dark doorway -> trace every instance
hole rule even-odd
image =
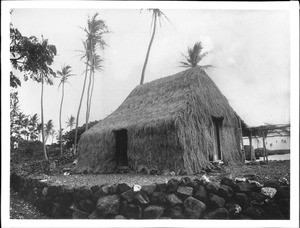
[[[214,136],[214,152],[213,161],[215,161],[222,160],[221,143],[221,131],[223,118],[212,117],[213,126]]]
[[[120,129],[122,130],[118,130],[114,131],[116,139],[116,150],[115,157],[117,166],[126,166],[128,165],[127,150],[127,139],[128,141],[127,134],[127,130],[125,129]]]

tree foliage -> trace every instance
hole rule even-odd
[[[24,79],[25,81],[31,78],[36,81],[41,82],[41,74],[47,75],[51,75],[55,76],[55,72],[49,67],[53,62],[53,59],[57,52],[55,46],[49,44],[47,39],[42,38],[41,42],[37,37],[33,36],[27,37],[22,35],[17,28],[13,28],[11,23],[10,30],[10,61],[14,69],[18,70],[24,74]],[[21,85],[21,81],[11,70],[10,75],[10,85],[15,88]],[[45,79],[47,84],[53,84],[49,77]]]
[[[207,52],[203,52],[202,54],[203,46],[201,42],[196,42],[193,47],[194,48],[189,48],[188,46],[188,54],[186,55],[182,54],[186,60],[185,62],[183,61],[179,63],[181,63],[181,67],[190,68],[192,68],[198,66],[199,62],[209,53]],[[200,66],[204,68],[211,67],[211,65],[207,65],[203,66]]]
[[[69,149],[73,147],[74,144],[75,146],[75,137],[76,129],[72,129],[74,130],[69,131],[64,134],[63,133],[62,139],[65,143],[66,150],[67,149]],[[85,123],[84,125],[78,127],[78,133],[77,131],[78,136],[77,139],[77,143],[80,139],[81,135],[85,132],[86,128],[86,127]],[[90,122],[89,123],[90,128],[91,127],[100,122],[98,121],[92,121]]]

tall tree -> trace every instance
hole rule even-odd
[[[95,56],[97,49],[103,50],[106,44],[103,38],[104,33],[105,34],[110,32],[104,21],[97,18],[99,14],[97,13],[87,20],[87,26],[84,30],[87,38],[83,43],[84,47],[83,55],[80,59],[85,59],[85,63],[86,65],[84,82],[79,105],[76,118],[75,135],[75,142],[74,146],[76,151],[77,138],[78,136],[78,129],[79,117],[86,85],[87,76],[89,71],[89,82],[87,96],[86,124],[86,130],[88,126],[89,113],[91,101],[93,86],[94,79],[93,78],[93,68],[95,60]]]
[[[186,61],[185,62],[183,61],[179,63],[181,63],[181,67],[190,68],[192,68],[198,66],[199,62],[209,53],[207,52],[202,53],[203,47],[202,43],[200,42],[196,42],[193,47],[194,48],[189,48],[188,46],[188,53],[187,55],[181,54],[185,57]],[[199,66],[205,69],[206,68],[211,67],[211,65],[203,65]]]
[[[60,78],[60,82],[59,87],[62,86],[62,94],[60,106],[59,119],[59,136],[60,146],[61,156],[63,155],[62,138],[62,125],[61,121],[62,109],[64,97],[64,93],[65,83],[69,83],[68,80],[69,77],[73,76],[73,74],[71,74],[71,66],[67,65],[68,66],[64,65],[61,70],[62,71],[57,71],[57,74]]]
[[[72,130],[75,123],[75,118],[72,114],[68,119],[67,123],[66,121],[67,127],[69,127],[71,132],[71,130]]]
[[[145,60],[143,67],[141,76],[140,85],[144,83],[145,73],[145,72],[147,65],[150,53],[151,48],[154,38],[156,32],[157,20],[158,19],[160,20],[162,16],[164,17],[170,22],[168,18],[166,16],[161,10],[157,9],[146,9],[151,12],[152,12],[152,17],[151,28],[153,23],[152,35],[148,47]]]
[[[11,44],[11,62],[14,68],[18,69],[20,71],[24,72],[24,79],[26,80],[29,78],[37,82],[41,82],[41,121],[44,126],[44,112],[43,105],[44,87],[44,83],[53,85],[52,78],[55,77],[55,73],[50,67],[56,54],[56,47],[48,43],[48,40],[42,37],[41,41],[34,36],[28,37],[23,36],[18,32],[11,28],[11,39],[13,44]],[[46,160],[48,160],[45,143],[44,128],[42,128],[42,136],[44,155]]]

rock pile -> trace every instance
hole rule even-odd
[[[221,179],[220,183],[211,182],[206,178],[201,178],[192,180],[188,177],[185,177],[180,180],[172,179],[165,183],[158,183],[141,186],[135,185],[131,187],[124,183],[100,186],[93,186],[90,188],[81,188],[71,189],[66,186],[53,186],[35,179],[26,178],[13,175],[11,177],[11,186],[34,203],[39,209],[47,215],[54,218],[93,219],[164,219],[168,218],[177,219],[283,219],[289,219],[290,213],[290,189],[289,184],[285,181],[262,184],[256,181],[250,180],[235,180],[225,177]]]

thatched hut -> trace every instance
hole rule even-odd
[[[199,66],[176,74],[137,86],[114,112],[87,131],[81,136],[78,149],[79,155],[77,172],[111,173],[117,166],[128,166],[134,170],[144,166],[149,169],[153,168],[160,172],[173,171],[179,174],[190,174],[197,173],[210,166],[210,161],[217,161],[221,160],[226,164],[239,163],[243,162],[241,148],[240,119],[230,106],[227,100],[207,74]]]

